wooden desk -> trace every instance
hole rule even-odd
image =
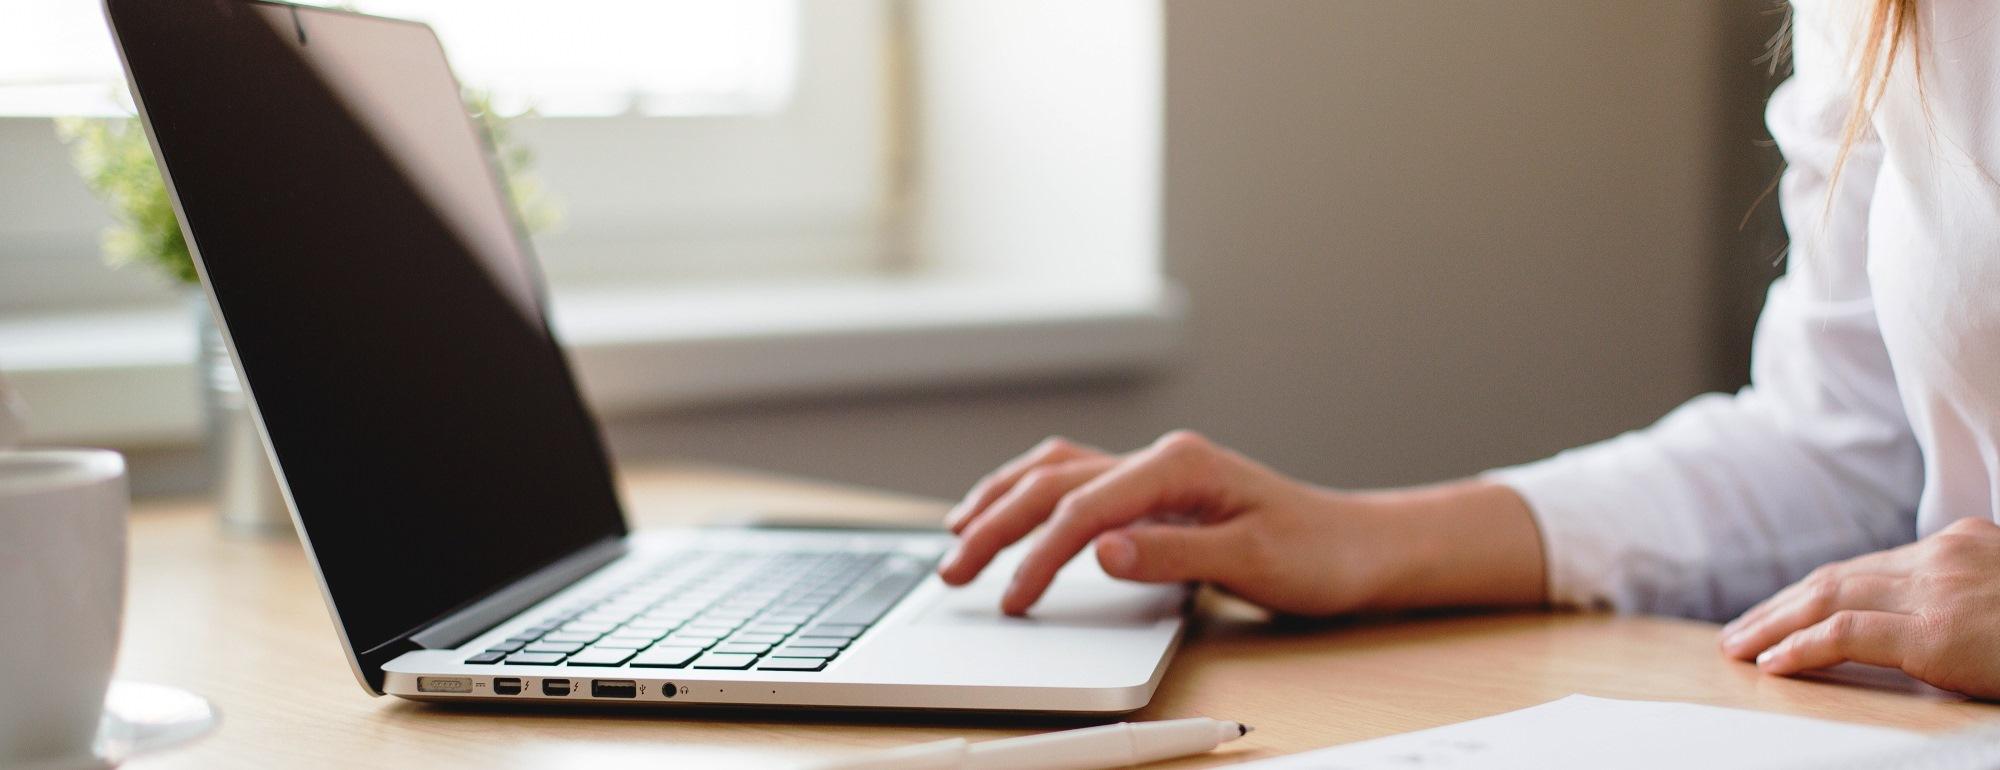
[[[186,687],[214,700],[223,714],[221,729],[194,745],[131,763],[133,768],[312,767],[599,767],[621,759],[643,768],[774,767],[801,760],[956,735],[982,740],[1061,725],[1057,723],[958,716],[779,714],[677,716],[673,711],[452,709],[365,695],[344,662],[308,567],[296,543],[234,540],[221,536],[205,503],[140,504],[133,515],[131,584],[120,676]],[[1770,678],[1717,655],[1708,623],[1587,615],[1517,614],[1342,622],[1314,627],[1273,627],[1234,602],[1213,599],[1142,719],[1205,715],[1248,721],[1259,731],[1211,756],[1159,766],[1181,768],[1226,764],[1455,722],[1524,707],[1572,693],[1702,702],[1936,731],[2000,715],[2000,708],[1968,702],[1886,675],[1858,674],[1861,685]],[[714,469],[645,469],[627,475],[627,500],[642,525],[697,520],[735,511],[773,511],[809,516],[934,521],[941,508],[933,502]]]

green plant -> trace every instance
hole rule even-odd
[[[550,232],[560,227],[563,219],[563,210],[557,198],[544,187],[534,169],[533,151],[514,135],[514,125],[517,118],[533,116],[533,109],[509,117],[494,110],[491,92],[471,88],[465,90],[464,98],[468,111],[483,129],[496,157],[502,178],[523,228],[530,233]]]
[[[116,222],[103,233],[103,254],[112,265],[149,264],[173,281],[190,285],[199,279],[143,127],[133,118],[63,118],[56,121],[57,134],[70,149],[71,160],[88,187],[111,208]],[[493,110],[490,93],[468,89],[465,99],[468,111],[483,127],[493,147],[500,170],[523,227],[530,232],[546,232],[560,225],[563,213],[556,199],[546,191],[533,171],[533,152],[514,137],[511,123],[517,116],[504,116]]]
[[[111,208],[117,221],[103,235],[103,255],[114,265],[149,262],[171,279],[186,284],[198,280],[187,247],[145,135],[134,119],[62,118],[56,122],[58,134],[70,148],[72,160],[88,187]]]

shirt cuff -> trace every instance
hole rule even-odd
[[[1588,449],[1572,450],[1538,462],[1487,471],[1482,478],[1511,488],[1526,500],[1542,541],[1548,597],[1553,605],[1586,608],[1625,608],[1617,596],[1620,527],[1607,503],[1590,483]]]

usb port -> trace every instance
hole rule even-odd
[[[494,693],[501,695],[519,695],[522,691],[522,680],[517,677],[496,677],[492,684]]]
[[[599,698],[636,698],[638,688],[633,680],[593,680],[591,687],[591,696]]]
[[[546,696],[567,696],[570,691],[570,679],[543,679],[541,685],[542,693]]]

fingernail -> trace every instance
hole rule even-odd
[[[1756,656],[1756,663],[1760,668],[1766,667],[1775,656],[1775,647],[1764,650]]]
[[[1136,545],[1129,535],[1118,532],[1103,534],[1098,540],[1098,552],[1101,564],[1108,573],[1115,575],[1129,574],[1137,564]]]
[[[960,558],[961,552],[961,545],[955,543],[940,561],[937,570],[940,574],[947,573],[955,568]]]
[[[1020,575],[1016,574],[1010,581],[1003,594],[1001,602],[1003,610],[1010,614],[1021,614],[1020,610],[1013,609],[1021,606],[1021,595],[1023,591],[1023,583]]]
[[[1731,633],[1726,628],[1721,643],[1723,649],[1734,654],[1744,639],[1741,634]]]
[[[1722,626],[1719,632],[1724,638],[1733,638],[1740,629],[1739,627],[1742,622],[1740,618],[1728,623]]]

